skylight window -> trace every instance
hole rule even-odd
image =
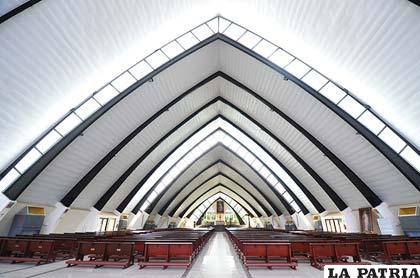
[[[184,159],[187,164],[191,164],[195,159],[194,155],[192,153],[188,153],[184,158]]]
[[[296,59],[290,63],[286,68],[287,71],[296,77],[300,79],[310,70],[310,67],[305,64],[299,60],[297,59]]]
[[[19,172],[13,168],[1,179],[0,184],[0,191],[2,191],[8,187],[20,176]]]
[[[37,149],[43,153],[45,153],[58,141],[63,137],[58,133],[58,132],[53,129],[45,136],[42,139],[36,146]]]
[[[177,41],[173,41],[171,42],[162,48],[162,51],[170,58],[172,58],[178,55],[184,51],[184,50],[181,46]]]
[[[237,154],[242,158],[243,158],[247,155],[248,151],[242,146],[239,146],[241,147],[237,150]]]
[[[380,138],[393,149],[394,149],[398,154],[401,150],[406,144],[398,135],[393,132],[390,128],[386,127],[379,135],[379,139]]]
[[[111,83],[119,92],[122,92],[134,83],[136,82],[136,80],[130,73],[126,72],[125,72],[117,78]]]
[[[205,140],[205,141],[209,148],[217,144],[218,142],[216,138],[214,137],[216,136],[211,136],[209,137]]]
[[[198,146],[194,148],[191,153],[193,155],[194,159],[194,160],[198,158],[203,152]]]
[[[168,174],[166,174],[163,178],[161,182],[166,186],[170,184],[174,179],[174,177],[172,175]]]
[[[195,36],[201,41],[202,41],[214,34],[213,33],[211,29],[205,24],[203,24],[192,31]]]
[[[290,203],[290,204],[295,211],[298,212],[300,211],[300,209],[298,205],[294,202]]]
[[[207,24],[211,29],[214,33],[218,33],[218,17],[215,18],[211,20],[212,21],[207,22]]]
[[[411,147],[407,146],[401,153],[401,156],[405,159],[415,168],[419,171],[420,171],[420,157]]]
[[[287,192],[286,191],[283,195],[283,196],[288,203],[292,202],[293,200],[293,199],[289,193]]]
[[[262,56],[267,58],[268,57],[277,49],[277,47],[269,42],[265,40],[262,40],[255,46],[253,50]]]
[[[319,92],[334,103],[336,104],[342,99],[343,99],[346,94],[342,89],[338,87],[334,84],[330,82],[328,84],[323,87]]]
[[[222,139],[222,143],[226,146],[229,147],[230,145],[233,141],[233,140],[230,136],[226,136]]]
[[[358,121],[368,128],[371,131],[375,134],[378,134],[385,126],[386,125],[373,114],[369,111],[365,111],[359,118]]]
[[[102,105],[104,105],[109,101],[119,94],[119,92],[110,85],[107,85],[107,86],[100,90],[99,92],[95,93],[94,98]]]
[[[132,67],[129,71],[133,76],[139,80],[154,70],[144,61],[142,61]]]
[[[39,159],[42,155],[39,151],[34,148],[33,148],[16,164],[15,168],[21,173],[25,172],[29,167]]]
[[[278,183],[278,180],[274,177],[275,176],[271,174],[271,175],[268,176],[267,179],[270,184],[274,186]]]
[[[182,159],[176,164],[178,168],[179,167],[180,169],[184,169],[189,165],[185,159],[184,158]]]
[[[157,195],[156,191],[152,191],[148,199],[151,203],[155,198],[156,198],[158,194]]]
[[[219,23],[218,32],[223,33],[231,23],[231,22],[223,18],[219,17]]]
[[[197,38],[196,38],[191,32],[187,33],[181,37],[176,40],[181,44],[184,49],[188,49],[190,48],[199,42]]]
[[[204,204],[202,204],[199,208],[200,211],[203,212],[207,209],[206,208]]]
[[[169,172],[170,175],[174,177],[176,177],[185,169],[181,169],[179,168],[175,165]]]
[[[236,41],[237,40],[241,37],[240,36],[244,34],[246,30],[243,28],[235,24],[231,24],[224,32],[225,35]]]
[[[221,142],[225,136],[229,137],[225,134],[226,133],[220,130],[218,130],[213,136],[216,138],[217,142]]]
[[[234,139],[232,143],[231,143],[229,147],[232,151],[236,153],[238,149],[240,146],[240,144],[235,140]]]
[[[286,193],[286,191],[282,184],[280,183],[279,183],[275,185],[275,187],[282,195],[285,191]]]
[[[211,147],[210,143],[209,145],[207,139],[205,140],[198,145],[200,149],[204,152],[210,148]]]
[[[66,117],[63,121],[59,123],[57,127],[55,129],[63,136],[70,132],[73,128],[77,126],[81,123],[81,119],[78,117],[73,113],[70,114],[70,115]]]
[[[164,190],[166,186],[161,182],[156,186],[155,191],[159,193],[162,192],[163,188]]]
[[[251,153],[249,152],[245,155],[244,159],[250,166],[255,159],[256,161],[256,157]]]
[[[261,160],[257,159],[250,165],[257,171],[259,171],[263,165],[260,161]]]
[[[278,48],[269,59],[271,61],[282,68],[289,64],[294,58],[294,57],[286,52],[279,48]]]
[[[168,61],[168,59],[162,51],[158,50],[159,51],[156,51],[152,54],[146,58],[147,63],[149,63],[152,68],[153,66],[153,69],[156,69],[163,64]]]
[[[265,178],[267,178],[270,174],[270,172],[267,167],[263,166],[260,170],[259,173]]]
[[[147,209],[150,204],[150,202],[149,201],[145,201],[142,206],[141,205],[140,211],[144,211],[143,212]]]
[[[239,40],[238,42],[242,44],[248,48],[251,49],[253,49],[261,39],[260,37],[256,35],[251,32],[246,32]]]
[[[361,113],[367,108],[365,108],[358,102],[353,98],[351,96],[347,95],[339,104],[338,106],[339,106],[343,109],[354,118],[356,118],[361,115]]]
[[[322,88],[322,86],[326,84],[328,81],[327,79],[317,72],[313,70],[312,70],[301,80],[303,81],[317,91]]]
[[[74,112],[83,119],[86,119],[93,113],[101,107],[98,103],[97,101],[96,101],[92,98],[91,98],[88,100],[78,108],[78,109]]]

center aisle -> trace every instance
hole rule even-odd
[[[205,278],[210,277],[249,277],[243,267],[241,262],[235,252],[227,236],[224,232],[215,232],[215,233],[197,257],[192,267],[185,277],[189,277],[194,278],[201,277]]]

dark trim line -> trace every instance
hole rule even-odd
[[[259,173],[253,168],[243,159],[240,157],[235,153],[222,144],[221,143],[217,143],[204,153],[205,154],[218,147],[222,148],[225,151],[232,154],[233,156],[238,158],[247,168],[251,169],[251,173],[253,173],[263,181],[274,194],[280,201],[283,205],[290,215],[291,215],[296,212],[295,211],[291,206],[277,190]],[[193,162],[182,172],[179,174],[181,175],[199,160],[203,156],[200,156]],[[140,204],[140,200],[136,207]],[[213,132],[215,132],[220,129],[217,129]],[[145,194],[145,198],[147,195],[149,194]],[[135,210],[133,210],[133,213],[135,213]],[[306,210],[306,207],[303,208]]]
[[[119,151],[124,148],[127,144],[152,123],[159,117],[191,93],[216,78],[218,74],[213,74],[184,92],[171,101],[166,105],[154,114],[134,130],[117,145],[90,170],[61,200],[61,202],[64,206],[69,207],[74,201],[82,192],[86,187],[102,169],[106,166],[108,162],[112,160]],[[185,120],[181,123],[195,116],[197,112],[191,115]],[[146,153],[150,153],[153,149],[148,149]],[[203,109],[207,106],[205,106],[200,109]]]
[[[11,185],[5,190],[3,192],[10,200],[16,200],[36,177],[69,145],[79,136],[92,124],[115,105],[127,96],[138,89],[139,87],[153,78],[161,72],[186,57],[209,44],[219,38],[217,34],[215,34],[204,40],[170,60],[142,78],[137,81],[100,108],[77,126],[53,146],[42,156]],[[29,152],[31,148],[29,148],[23,153],[0,174],[0,179],[22,158]],[[35,146],[39,140],[31,146]]]
[[[24,11],[34,5],[43,0],[30,0],[28,1],[27,1],[21,5],[13,9],[1,16],[0,17],[0,25],[14,16]]]
[[[245,224],[244,220],[240,217],[237,211],[229,204],[221,198],[220,198],[218,199],[217,199],[212,203],[210,205],[203,213],[199,218],[196,223],[198,225],[200,225],[202,221],[202,219],[204,215],[211,206],[216,202],[220,200],[226,203],[232,210],[235,214],[238,219],[240,225],[245,225]]]
[[[261,203],[260,199],[256,197],[248,190],[242,185],[221,172],[218,172],[205,180],[205,181],[201,183],[192,190],[188,195],[192,194],[197,190],[207,183],[213,180],[214,178],[219,177],[223,177],[225,178],[239,187],[252,197],[258,204],[263,210],[266,214],[268,217],[272,214],[268,208],[263,204]],[[146,213],[150,214],[153,210],[156,204],[165,193],[161,192],[155,199],[149,206],[145,211]],[[206,169],[199,172],[200,174],[198,175],[200,175],[206,170],[210,168],[208,166]],[[186,183],[182,188],[184,188],[190,184]],[[220,161],[219,160],[214,163],[212,164],[216,164]]]
[[[271,201],[265,193],[261,191],[261,189],[252,183],[249,179],[245,177],[240,173],[236,171],[233,167],[228,165],[225,161],[220,159],[212,164],[210,166],[203,170],[182,186],[173,196],[177,196],[193,182],[197,178],[201,175],[215,166],[219,164],[230,169],[235,173],[241,177],[256,190],[257,190],[270,205],[275,212],[279,216],[283,214],[279,208]],[[171,204],[175,201],[175,197],[170,201],[165,203],[163,207],[157,212],[161,215],[163,215],[169,206]],[[167,214],[172,214],[179,208],[180,204],[186,200],[188,196],[185,196],[181,201],[176,203],[177,205]],[[155,207],[159,202],[155,204],[151,203],[152,211],[153,211]],[[222,170],[218,172],[224,174]],[[273,189],[267,188],[271,191]],[[187,194],[190,195],[192,191]],[[235,182],[240,183],[236,181],[236,179]],[[234,180],[233,178],[230,179]]]
[[[338,106],[335,104],[301,80],[291,74],[286,70],[278,66],[267,59],[249,49],[237,42],[224,35],[220,34],[220,39],[226,43],[249,55],[281,74],[311,95],[331,110],[353,128],[367,140],[393,164],[420,192],[420,173],[389,146],[367,128]],[[343,169],[347,168],[343,173],[354,181],[355,186],[362,188],[367,186],[354,172],[343,163],[342,164]],[[366,192],[365,199],[366,197],[374,208],[382,202],[378,196],[372,192]],[[411,145],[408,140],[404,140],[407,144]],[[416,148],[412,148],[417,152]],[[328,154],[323,151],[326,155]]]
[[[382,203],[382,201],[361,179],[342,161],[331,151],[310,133],[305,129],[275,106],[259,95],[246,86],[241,83],[235,79],[221,72],[221,76],[253,96],[272,110],[285,120],[303,135],[308,139],[330,159],[356,187],[373,207],[375,207]]]
[[[202,202],[191,211],[187,216],[187,218],[190,218],[194,211],[203,203],[213,196],[219,193],[221,193],[229,197],[241,205],[244,210],[249,214],[254,216],[255,217],[260,217],[262,216],[252,205],[248,203],[248,201],[243,198],[236,192],[235,191],[228,188],[222,184],[218,184],[218,185],[212,188],[213,189],[219,186],[224,188],[233,193],[239,196],[242,201],[246,204],[253,210],[254,210],[255,214],[250,212],[246,207],[242,206],[240,202],[239,202],[234,198],[228,194],[224,193],[225,192],[220,191],[212,195]],[[193,200],[189,206],[181,212],[182,213],[177,216],[183,218],[185,215],[187,210],[199,199],[211,190],[211,189],[202,194],[197,198]]]
[[[262,149],[281,167],[291,178],[302,191],[318,212],[319,213],[321,213],[325,211],[325,209],[322,205],[312,194],[306,187],[288,168],[275,156],[264,146],[238,126],[232,121],[228,119],[223,116],[221,116],[221,118],[239,130],[243,133]],[[229,102],[230,106],[235,108],[238,112],[240,110],[237,106]],[[248,149],[251,153],[255,155],[252,151]],[[282,182],[281,179],[280,182]]]
[[[263,146],[253,139],[253,137],[248,134],[238,126],[226,118],[220,115],[219,118],[223,119],[245,135],[252,141],[259,146],[275,161],[280,165],[280,167],[288,173],[295,182],[296,180],[298,186],[307,197],[312,204],[318,211],[320,214],[326,210],[324,208],[301,182],[275,157]],[[305,211],[306,207],[300,202],[299,198],[295,195],[293,191],[289,189],[288,185],[283,182],[276,174],[273,170],[262,162],[273,174],[286,189],[302,210]],[[150,194],[159,182],[158,180],[155,184],[145,195],[139,202],[133,210],[134,213],[139,209]],[[222,98],[219,101],[237,110],[239,109],[231,103]],[[241,145],[256,157],[261,160],[256,154],[242,143],[243,142],[238,141]],[[169,189],[168,185],[158,196],[156,199],[160,199]],[[229,132],[222,129],[225,133],[234,138]],[[174,150],[180,147],[182,145],[178,145]]]
[[[224,35],[218,33],[202,41],[161,66],[152,72],[136,82],[105,105],[99,109],[56,144],[9,187],[3,192],[10,200],[16,200],[20,195],[48,164],[66,147],[87,128],[107,111],[116,104],[148,80],[185,57],[207,45],[214,41],[219,39],[256,59],[283,75],[306,91],[334,112],[368,140],[373,145],[392,163],[397,167],[404,176],[420,191],[420,174],[407,162],[403,159],[391,148],[365,127],[354,119],[340,108],[306,84],[272,62]],[[364,195],[371,205],[375,207],[383,201],[372,191],[368,187],[356,174],[341,161],[333,161],[360,191],[368,191]],[[0,174],[1,179],[31,148],[29,148],[22,154]],[[330,155],[335,158],[339,159],[324,146],[321,150],[327,156],[331,159]],[[292,122],[307,133],[302,127]],[[271,107],[276,107],[270,103]]]
[[[242,185],[231,178],[222,173],[218,172],[207,179],[202,183],[193,189],[186,197],[190,196],[192,194],[204,186],[209,182],[218,177],[222,177],[227,179],[227,180],[240,188],[244,191],[251,196],[251,197],[262,209],[267,216],[273,215],[272,214],[267,208],[264,204],[262,204],[260,200],[257,198]],[[225,184],[225,187],[230,188],[230,187],[222,182],[218,183]],[[150,213],[151,211],[148,212],[146,209],[146,213]],[[203,174],[203,171],[199,172]]]
[[[170,136],[174,133],[185,124],[201,112],[212,105],[218,101],[218,99],[213,99],[215,100],[209,102],[194,112],[168,132],[162,137],[150,148],[138,159],[129,167],[107,191],[96,203],[94,206],[96,209],[101,210],[111,198],[113,195],[119,188],[122,184],[130,175],[148,156],[151,153],[164,141]],[[208,121],[201,127],[195,131],[185,140],[183,142],[187,140],[193,135],[206,126],[215,119],[218,117],[216,116]]]
[[[222,144],[218,143],[212,147],[201,155],[201,156],[196,159],[177,175],[177,177],[169,184],[171,184],[181,176],[182,176],[184,172],[188,170],[197,161],[208,152],[218,146],[220,146],[226,150],[232,153],[247,164],[243,159]],[[307,209],[288,187],[280,178],[276,176],[276,177],[282,184],[298,205],[304,214],[310,213]],[[132,211],[134,213],[138,213],[137,212],[160,181],[164,177],[161,177],[147,192],[140,200],[137,204]],[[249,165],[250,170],[251,169],[260,176],[269,187],[272,188],[274,193],[279,193],[273,187],[266,179],[262,177],[260,173],[259,173]],[[194,146],[195,147],[216,132],[220,130],[228,134],[232,137],[228,132],[220,128],[219,127]],[[291,215],[290,211],[294,211],[290,204],[284,201],[283,204]],[[262,160],[261,162],[275,175],[275,174]],[[240,143],[240,144],[255,156],[253,152],[244,146]],[[179,144],[176,148],[173,149],[172,153],[183,144]],[[136,192],[141,188],[146,181],[140,184],[139,188]],[[159,165],[167,159],[165,157],[163,160],[159,161]],[[155,169],[147,174],[149,177],[156,169]],[[279,199],[284,200],[283,196],[279,194]],[[121,212],[125,209],[125,207],[121,210],[117,210]],[[181,157],[178,161],[182,159]]]

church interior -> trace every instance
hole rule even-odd
[[[420,265],[420,4],[413,0],[366,1],[294,0],[3,0],[0,6],[0,277],[262,277],[323,277],[326,267],[343,266]]]

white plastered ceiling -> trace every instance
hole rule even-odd
[[[0,68],[0,134],[8,134],[0,138],[0,168],[4,168],[49,127],[74,106],[116,75],[138,60],[177,36],[218,14],[239,23],[283,47],[341,84],[367,103],[418,147],[420,135],[420,80],[417,75],[420,65],[420,8],[405,0],[330,1],[292,0],[283,1],[271,0],[263,1],[241,0],[188,0],[108,1],[96,0],[86,1],[44,0],[0,25]]]
[[[175,213],[174,217],[187,217],[190,212],[195,210],[196,207],[209,198],[219,192],[221,192],[232,198],[244,208],[245,208],[249,211],[254,215],[257,216],[256,211],[252,208],[251,208],[249,204],[245,202],[243,198],[232,191],[221,186],[215,188],[204,194],[204,195],[197,199],[189,198],[184,203],[181,210],[179,210]],[[180,213],[186,208],[188,208],[184,215],[180,215]]]
[[[175,189],[175,184],[173,184],[165,195],[158,201],[151,214],[158,213],[162,210],[165,205],[167,205],[166,209],[163,211],[162,215],[168,214],[173,209],[185,198],[197,190],[202,187],[209,178],[214,176],[226,178],[221,175],[225,175],[234,182],[244,187],[268,209],[272,214],[276,213],[268,201],[265,199],[263,195],[256,190],[256,186],[274,203],[274,194],[265,186],[264,181],[256,185],[252,184],[238,174],[227,165],[222,162],[220,162],[206,169],[201,169],[202,172],[198,175],[194,176],[194,178],[189,180],[184,184],[180,184]],[[274,205],[281,210],[279,205]],[[182,191],[178,192],[183,187]]]
[[[19,198],[21,201],[52,204],[59,200],[104,156],[134,129],[181,93],[218,70],[222,70],[248,86],[271,102],[309,131],[331,150],[357,174],[385,201],[390,204],[412,203],[420,199],[418,191],[407,181],[403,175],[374,148],[336,115],[304,91],[272,70],[227,44],[217,41],[175,64],[154,78],[154,82],[148,82],[118,104],[92,125],[54,160],[32,183]],[[307,139],[284,120],[260,102],[239,88],[219,77],[192,93],[172,109],[162,115],[131,142],[104,168],[75,201],[73,207],[90,208],[123,172],[156,141],[190,114],[216,96],[222,96],[261,123],[304,159],[338,194],[351,208],[366,207],[368,203],[336,166],[330,161]],[[130,176],[116,192],[104,209],[112,211],[151,168],[168,152],[191,133],[216,115],[221,114],[236,124],[269,150],[296,175],[328,211],[336,211],[336,207],[310,176],[274,141],[243,116],[226,105],[219,104],[210,107],[201,113],[183,128],[177,131],[146,159]],[[306,197],[301,195],[304,202]]]

